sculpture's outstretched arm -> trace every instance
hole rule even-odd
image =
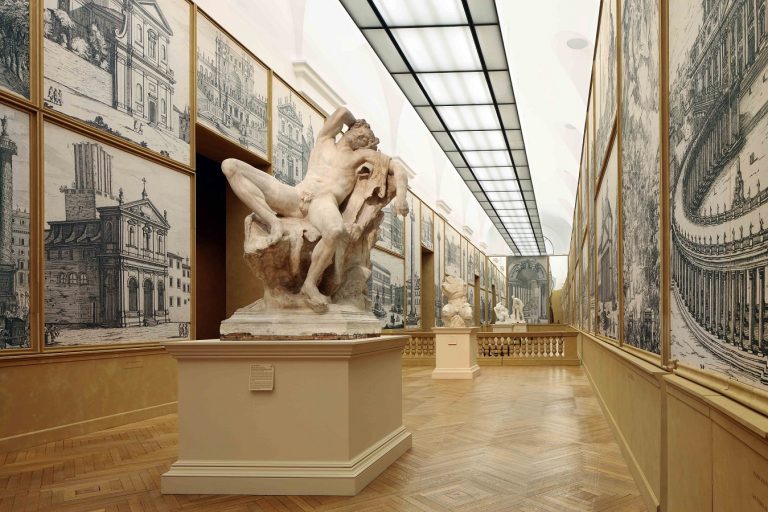
[[[344,125],[349,127],[353,125],[356,120],[350,111],[345,107],[339,107],[325,122],[318,134],[318,139],[325,138],[335,138],[338,133],[340,133]]]

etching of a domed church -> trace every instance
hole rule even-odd
[[[275,76],[272,82],[272,171],[275,178],[287,184],[294,186],[303,180],[307,172],[309,157],[314,146],[316,134],[322,127],[325,117],[279,78]]]
[[[46,107],[80,120],[97,129],[132,142],[185,164],[190,163],[190,63],[190,4],[183,0],[43,0],[44,72],[43,100]]]
[[[671,356],[682,364],[700,370],[719,373],[727,377],[768,390],[768,318],[766,273],[768,269],[768,96],[768,41],[766,3],[746,0],[672,0],[669,7],[669,119],[671,219]]]
[[[45,231],[44,236],[44,313],[46,346],[125,343],[188,337],[191,305],[190,224],[190,178],[183,174],[52,124],[45,125],[44,184]]]
[[[268,90],[268,69],[246,51],[205,16],[200,13],[197,17],[196,49],[197,59],[197,121],[236,143],[267,160]]]

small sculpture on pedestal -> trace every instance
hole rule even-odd
[[[509,324],[513,323],[509,315],[508,309],[504,306],[502,302],[498,302],[494,308],[495,317],[496,317],[494,324]]]
[[[379,141],[366,121],[354,117],[347,108],[338,108],[327,120],[319,132],[309,159],[306,177],[295,187],[282,183],[265,172],[236,159],[227,159],[222,164],[222,170],[235,193],[253,212],[245,220],[244,258],[254,273],[264,283],[264,298],[239,310],[221,325],[222,339],[297,338],[344,338],[380,335],[380,324],[372,314],[367,293],[367,281],[371,272],[370,251],[376,241],[383,216],[382,208],[394,199],[397,215],[408,214],[406,173],[400,165],[377,149]]]
[[[442,314],[448,327],[465,327],[469,326],[473,317],[473,313],[472,308],[467,301],[467,292],[466,283],[458,277],[447,275],[442,284],[442,290],[447,302],[442,309]]]
[[[512,308],[511,317],[512,323],[525,323],[524,312],[523,314],[524,305],[521,299],[514,297],[512,299]]]
[[[500,302],[493,308],[496,315],[496,320],[495,325],[506,324],[513,324],[526,323],[523,314],[523,302],[519,299],[513,296],[512,300],[513,308],[511,316],[506,307]]]

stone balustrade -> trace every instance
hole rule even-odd
[[[483,365],[579,365],[579,359],[577,353],[577,331],[548,331],[517,333],[497,333],[481,331],[477,333],[478,364]],[[435,357],[435,337],[433,332],[411,332],[403,353],[403,364],[411,366],[420,365],[434,365]]]

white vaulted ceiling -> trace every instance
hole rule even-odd
[[[340,0],[343,5],[493,223],[515,253],[536,254],[567,252],[577,179],[599,0],[496,1],[486,0]]]

